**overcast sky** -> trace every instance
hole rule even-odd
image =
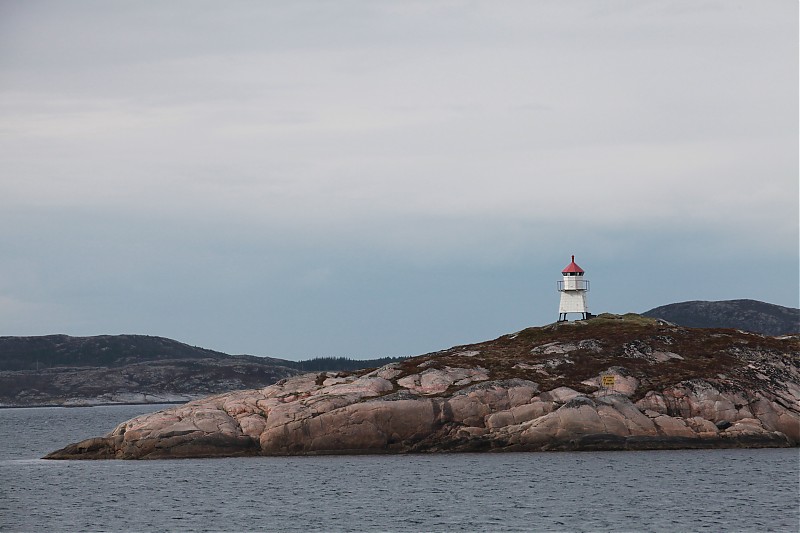
[[[798,307],[798,4],[795,0],[579,1],[70,1],[2,0],[0,15],[0,335],[137,333],[163,336],[221,351],[297,359],[318,356],[380,357],[424,353],[553,322],[558,316],[557,282],[572,253],[587,273],[591,312],[638,312],[677,301],[749,298]]]

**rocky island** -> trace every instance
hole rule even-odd
[[[632,314],[622,316],[604,314],[589,320],[530,328],[486,342],[453,348],[362,371],[314,373],[291,377],[266,387],[216,395],[123,422],[105,436],[85,440],[49,454],[48,459],[138,459],[276,455],[504,451],[597,450],[797,446],[800,441],[800,355],[797,335],[772,337],[731,329],[694,329]]]

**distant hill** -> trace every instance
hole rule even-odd
[[[264,387],[284,378],[301,373],[294,362],[271,358],[242,355],[234,356],[185,344],[166,338],[137,335],[106,335],[90,337],[73,337],[62,334],[36,337],[0,337],[0,406],[72,405],[89,404],[183,402],[211,394],[240,389]]]
[[[0,406],[74,405],[93,404],[183,402],[208,395],[242,389],[262,388],[284,378],[305,372],[351,370],[380,366],[403,358],[384,358],[369,360],[357,360],[341,357],[321,357],[300,361],[295,361],[247,355],[233,355],[188,345],[171,339],[141,335],[105,335],[86,337],[75,337],[64,335],[22,337],[0,337]]]
[[[58,367],[121,367],[129,364],[171,360],[198,360],[202,359],[221,360],[233,357],[224,353],[192,346],[166,338],[141,335],[105,335],[85,337],[75,337],[64,335],[49,335],[26,337],[0,337],[0,370],[31,370]],[[258,362],[282,366],[290,362],[279,359],[257,357]],[[236,356],[246,358],[251,356]]]
[[[689,301],[660,306],[641,314],[644,316],[663,319],[681,326],[704,328],[727,328],[744,330],[772,336],[791,334],[800,332],[800,309],[785,307],[754,300],[742,299],[740,300],[712,301]]]

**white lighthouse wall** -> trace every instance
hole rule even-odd
[[[588,290],[588,281],[579,276],[563,276],[563,290]]]
[[[559,309],[559,313],[584,313],[588,312],[587,300],[585,291],[563,291],[561,294]]]

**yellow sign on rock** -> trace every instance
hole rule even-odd
[[[602,375],[601,380],[602,386],[607,387],[614,387],[615,383],[615,376],[613,375]]]

